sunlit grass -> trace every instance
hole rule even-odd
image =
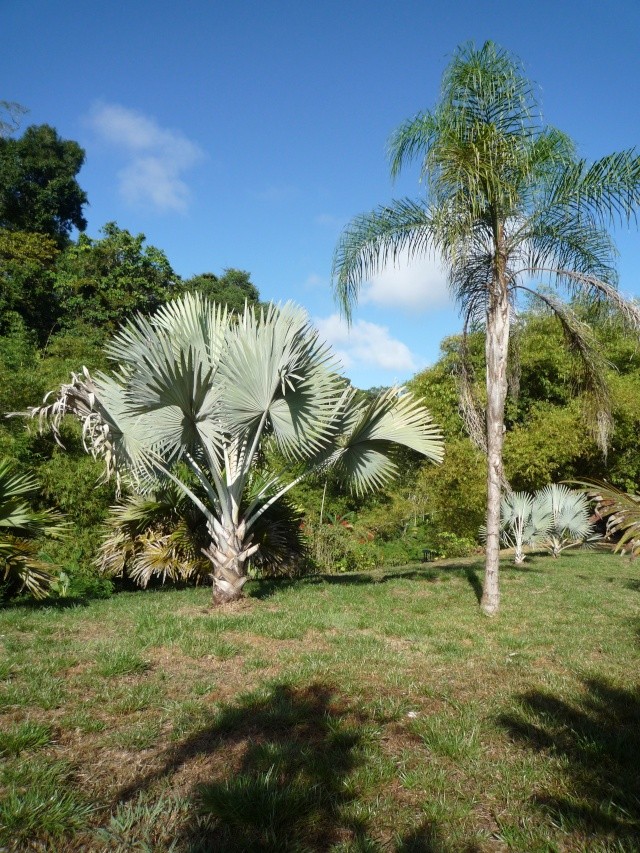
[[[251,583],[246,603],[213,613],[207,589],[127,593],[79,607],[12,606],[0,613],[0,801],[0,845],[17,852],[34,843],[51,850],[204,850],[461,851],[633,851],[640,836],[640,633],[640,587],[637,564],[608,554],[573,554],[558,560],[535,558],[520,569],[504,564],[502,614],[493,621],[481,615],[476,597],[483,567],[468,562],[274,583]]]

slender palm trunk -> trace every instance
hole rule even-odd
[[[494,283],[487,313],[486,338],[487,430],[487,458],[488,464],[487,487],[487,534],[485,574],[481,607],[487,615],[497,615],[500,599],[499,580],[500,512],[503,477],[504,412],[507,389],[507,367],[509,332],[509,304],[507,290],[498,274]]]
[[[251,545],[251,535],[247,536],[244,523],[224,525],[217,523],[211,532],[212,540],[209,546],[202,551],[212,563],[213,571],[211,575],[213,591],[213,602],[215,606],[232,602],[244,597],[243,588],[248,578],[246,572],[246,561],[257,549],[258,545]]]

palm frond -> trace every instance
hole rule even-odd
[[[261,318],[246,314],[241,325],[231,331],[225,359],[220,369],[221,391],[221,409],[228,424],[233,424],[235,432],[242,436],[251,435],[263,425],[272,433],[281,450],[287,457],[301,459],[318,453],[331,438],[329,427],[344,386],[344,380],[337,372],[337,363],[329,348],[320,340],[305,311],[290,303],[281,307],[273,307]]]
[[[411,163],[417,159],[424,160],[425,156],[433,143],[438,131],[438,120],[431,112],[427,111],[418,114],[413,118],[406,121],[394,131],[387,144],[387,150],[390,163],[391,176],[394,180],[400,173],[404,166]]]
[[[45,536],[57,538],[63,535],[67,529],[60,513],[53,510],[34,510],[27,501],[38,491],[37,481],[31,476],[17,473],[9,461],[3,459],[0,463],[0,578],[11,581],[37,598],[45,598],[55,580],[55,566],[43,562],[38,558],[39,540]]]
[[[628,550],[635,556],[640,555],[640,495],[625,492],[606,482],[594,480],[578,482],[588,499],[595,503],[596,514],[607,521],[607,537],[618,537],[616,545],[616,551]]]
[[[589,165],[585,160],[575,161],[559,172],[549,194],[550,201],[572,211],[577,218],[594,217],[604,227],[613,224],[625,224],[636,217],[636,212],[640,203],[640,157],[633,148],[608,155]]]
[[[441,462],[443,455],[441,432],[424,409],[411,395],[397,388],[390,388],[367,406],[356,406],[351,415],[351,427],[343,436],[327,464],[335,469],[338,476],[360,493],[382,487],[396,474],[396,467],[389,455],[390,445],[400,445],[413,449],[435,462]]]
[[[33,540],[10,536],[4,536],[0,541],[0,576],[5,583],[8,579],[20,585],[17,592],[26,591],[36,599],[42,599],[48,596],[50,591],[56,580],[54,572],[55,567],[39,560],[37,556],[38,546]]]
[[[427,256],[438,246],[430,210],[423,203],[403,199],[378,208],[370,213],[355,217],[343,232],[336,248],[333,261],[332,277],[334,284],[334,293],[346,317],[350,319],[352,306],[356,303],[361,284],[379,272],[390,262],[395,263],[405,251],[408,257]]]

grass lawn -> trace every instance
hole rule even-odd
[[[208,589],[127,593],[81,605],[10,606],[0,612],[0,848],[11,850],[82,851],[428,851],[448,853],[479,851],[640,851],[640,564],[610,554],[576,553],[559,560],[538,556],[519,569],[505,562],[502,575],[503,611],[494,621],[482,616],[477,603],[482,563],[465,561],[280,583],[251,583],[248,600],[223,611],[210,611]]]

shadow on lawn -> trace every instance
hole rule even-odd
[[[322,574],[298,579],[282,578],[258,580],[252,582],[250,588],[250,598],[264,599],[290,587],[300,585],[358,586],[375,585],[404,580],[412,580],[420,582],[433,582],[442,577],[449,577],[456,574],[469,580],[471,574],[475,574],[474,567],[464,564],[454,563],[449,565],[433,564],[420,564],[420,568],[392,569],[387,571],[380,569],[375,569],[370,572],[349,572],[342,574]]]
[[[192,762],[196,777],[190,784],[193,807],[190,819],[175,839],[176,849],[193,853],[228,853],[242,851],[324,851],[342,843],[355,853],[389,849],[372,840],[366,818],[367,808],[357,809],[358,791],[351,774],[367,762],[366,728],[370,720],[336,697],[334,689],[321,683],[302,688],[276,684],[266,696],[250,696],[217,714],[214,722],[168,750],[160,767],[119,792],[120,803],[137,799],[138,795],[158,783],[171,785],[173,774],[184,776]],[[428,821],[400,840],[393,849],[399,853],[451,853],[434,823]]]
[[[536,751],[546,750],[563,760],[571,794],[563,796],[553,792],[537,791],[532,801],[565,830],[583,833],[594,839],[603,839],[620,849],[635,849],[640,835],[640,688],[621,689],[601,680],[585,680],[586,693],[579,704],[571,704],[551,694],[539,691],[531,691],[519,697],[521,712],[500,716],[499,721],[516,741],[520,741]]]

